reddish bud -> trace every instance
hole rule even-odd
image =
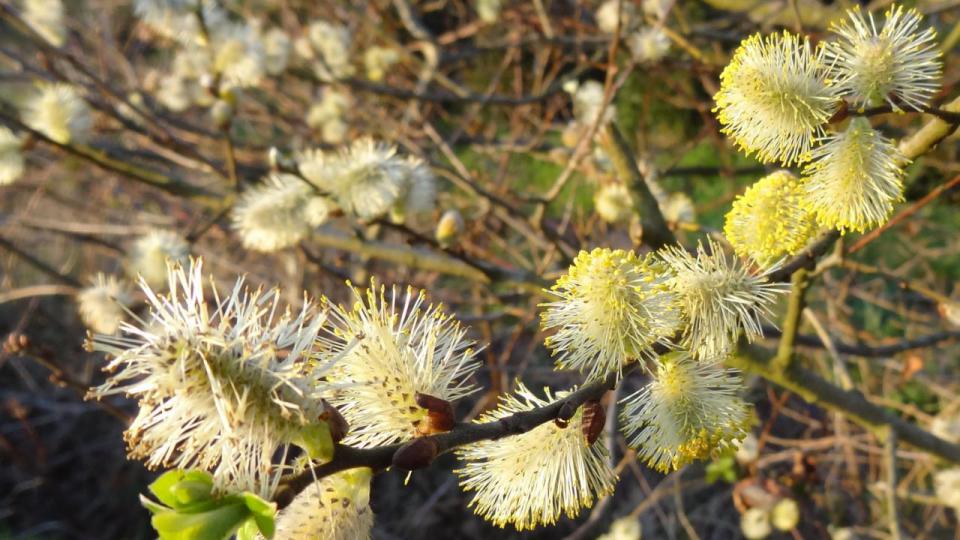
[[[424,468],[430,465],[436,457],[438,453],[437,443],[432,438],[417,438],[404,445],[394,453],[392,461],[393,466],[406,470],[414,470]]]
[[[604,407],[597,401],[590,401],[583,405],[584,409],[582,419],[582,431],[587,440],[588,445],[592,445],[599,437],[605,427],[606,417],[606,413]]]
[[[319,419],[328,423],[332,440],[339,443],[349,431],[349,424],[336,407],[330,404],[325,400],[321,399],[322,404],[324,411],[320,414]]]
[[[455,419],[453,408],[449,401],[433,396],[426,394],[416,393],[414,397],[417,404],[428,411],[427,419],[418,426],[418,431],[424,435],[428,435],[448,431],[454,427]]]

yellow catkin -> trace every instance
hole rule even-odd
[[[777,171],[760,179],[735,200],[731,209],[726,216],[724,234],[738,255],[752,259],[760,266],[767,267],[783,257],[795,254],[804,248],[820,231],[814,216],[801,205],[802,193],[798,178],[788,171]]]
[[[721,75],[721,89],[715,96],[717,117],[723,127],[721,131],[730,137],[741,150],[748,154],[754,154],[762,162],[778,162],[789,165],[805,162],[816,139],[823,131],[823,126],[836,110],[839,102],[836,92],[826,81],[827,66],[823,60],[823,49],[812,45],[809,40],[786,32],[764,36],[756,34],[744,40]]]

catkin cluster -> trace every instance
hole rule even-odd
[[[921,29],[921,17],[917,10],[894,6],[887,10],[882,22],[854,7],[844,20],[832,24],[830,37],[814,46],[808,38],[787,32],[765,35],[756,34],[744,40],[721,75],[721,88],[715,97],[717,118],[738,148],[763,162],[803,168],[799,179],[786,172],[777,172],[759,181],[737,200],[726,221],[725,232],[738,253],[764,265],[800,250],[821,230],[862,231],[884,224],[903,195],[903,171],[908,162],[892,141],[869,123],[867,115],[886,106],[892,111],[924,111],[939,87],[942,67],[933,28]]]
[[[710,239],[690,251],[674,245],[646,254],[603,248],[580,252],[541,305],[541,325],[558,369],[580,371],[589,383],[620,380],[626,366],[640,365],[650,380],[621,403],[620,429],[640,459],[664,473],[731,449],[746,435],[750,416],[738,372],[723,366],[741,340],[757,340],[785,286],[768,279],[782,257],[799,252],[822,230],[859,231],[882,224],[902,197],[903,155],[865,117],[871,109],[924,110],[938,87],[941,67],[932,29],[921,30],[918,12],[892,6],[881,24],[856,9],[832,28],[832,38],[819,44],[788,32],[746,38],[722,74],[716,112],[724,131],[740,149],[766,163],[803,168],[799,175],[783,169],[764,177],[736,200],[723,229],[736,254],[752,260],[751,266]],[[280,304],[278,291],[247,290],[241,278],[224,290],[205,280],[199,260],[189,260],[190,243],[170,231],[151,231],[128,248],[127,271],[138,279],[147,310],[135,313],[133,295],[119,278],[101,275],[78,295],[80,315],[95,333],[89,346],[110,356],[108,380],[89,394],[97,399],[121,393],[137,400],[140,410],[125,434],[130,454],[155,468],[201,469],[210,473],[217,494],[248,491],[269,499],[277,493],[283,475],[335,459],[337,444],[368,448],[408,442],[455,428],[454,403],[477,390],[478,347],[461,324],[411,288],[349,285],[352,304],[305,300],[298,310]],[[335,149],[306,149],[272,163],[274,170],[262,182],[241,192],[231,212],[232,225],[246,248],[266,252],[294,246],[332,218],[401,223],[409,216],[435,209],[437,182],[427,163],[367,137]],[[280,30],[237,23],[211,0],[136,0],[133,10],[152,30],[178,47],[159,99],[171,111],[206,103],[221,129],[229,129],[236,92],[282,70],[294,52],[319,80],[331,84],[354,75],[351,32],[345,27],[316,20],[296,42]],[[589,400],[564,416],[521,433],[460,446],[457,474],[477,513],[497,525],[527,529],[573,516],[613,490],[617,479],[599,435],[606,425],[603,404]],[[368,504],[372,470],[362,466],[317,479],[277,516],[276,530],[287,537],[366,538],[374,520]],[[24,125],[60,145],[82,144],[90,135],[93,118],[80,90],[63,84],[42,84],[22,107]],[[649,26],[621,2],[606,2],[597,15],[602,31],[624,35],[633,58],[644,63],[669,52],[661,11],[648,12]],[[534,393],[521,384],[475,421],[488,424],[561,403],[576,391]],[[328,143],[345,141],[350,98],[329,87],[307,116]],[[578,124],[609,122],[615,114],[598,83],[569,86]],[[19,135],[0,128],[0,183],[12,182],[23,172]],[[598,199],[608,222],[622,221],[632,207],[622,185],[611,185]],[[400,55],[384,46],[362,55],[369,79],[381,80]],[[56,47],[63,43],[55,9],[45,18],[35,13],[27,22]],[[448,213],[441,246],[464,227],[461,216]],[[692,205],[678,198],[672,224],[692,219]],[[483,21],[496,20],[499,2],[482,2]]]

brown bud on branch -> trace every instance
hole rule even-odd
[[[392,461],[392,465],[398,468],[406,470],[414,470],[428,467],[436,457],[438,453],[438,449],[436,441],[430,438],[417,438],[404,445],[393,454]]]
[[[587,440],[588,444],[592,445],[599,437],[605,427],[606,419],[606,413],[604,407],[597,401],[587,401],[584,405],[582,428],[583,433]]]
[[[418,431],[424,435],[429,435],[448,431],[454,427],[455,419],[453,408],[451,403],[441,398],[421,393],[416,393],[414,397],[417,404],[428,411],[428,415],[426,422],[422,422],[418,427]]]

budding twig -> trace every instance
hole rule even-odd
[[[495,421],[473,424],[460,424],[447,432],[420,438],[408,442],[368,449],[360,449],[339,444],[335,446],[333,460],[283,479],[274,499],[280,509],[290,504],[295,496],[317,479],[341,471],[358,467],[369,467],[378,471],[394,465],[404,468],[422,468],[427,466],[438,456],[464,445],[484,440],[495,440],[506,436],[525,433],[547,422],[552,421],[590,401],[595,401],[617,384],[618,374],[612,373],[604,379],[585,386],[561,399],[543,407],[516,413]],[[624,376],[639,366],[636,361],[625,366],[622,371]]]

